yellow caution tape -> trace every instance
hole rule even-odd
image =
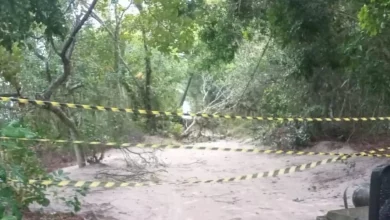
[[[73,108],[89,110],[107,111],[116,112],[123,112],[135,114],[148,115],[178,116],[196,116],[206,118],[213,118],[236,119],[252,120],[265,121],[297,121],[304,122],[302,121],[313,122],[330,122],[334,121],[338,122],[345,121],[343,122],[372,121],[390,121],[390,117],[349,117],[331,118],[327,117],[323,118],[317,117],[314,118],[310,117],[262,117],[260,116],[256,117],[248,116],[226,115],[213,114],[199,113],[191,113],[171,112],[167,111],[147,110],[126,108],[110,107],[90,105],[83,104],[67,103],[63,103],[52,101],[34,100],[18,98],[6,97],[0,97],[0,101],[13,101],[18,102],[24,104],[32,104],[42,106],[50,106]]]
[[[385,147],[387,148],[380,148],[376,149],[366,150],[363,152],[370,154],[382,154],[387,155],[383,153],[389,150],[390,150],[390,147]]]
[[[147,186],[164,185],[191,184],[214,183],[237,182],[247,180],[257,179],[270,177],[274,177],[286,174],[289,174],[306,170],[330,163],[334,163],[340,160],[344,160],[352,156],[350,155],[326,159],[320,161],[308,163],[296,166],[264,172],[257,173],[239,176],[235,177],[205,180],[188,181],[172,183],[163,183],[147,182],[143,183],[137,182],[118,182],[96,181],[65,180],[64,181],[42,180],[29,180],[29,184],[39,184],[48,186],[69,187],[86,187],[90,188],[103,187],[107,188],[120,187],[136,187]]]
[[[353,155],[357,157],[390,157],[390,154],[373,154],[364,152],[360,152],[352,154],[343,153],[323,152],[294,151],[292,150],[271,150],[251,148],[241,148],[219,147],[193,146],[189,145],[180,145],[158,144],[129,143],[106,142],[102,142],[92,141],[92,142],[76,140],[61,140],[43,139],[21,138],[10,137],[0,136],[0,140],[7,140],[30,141],[42,142],[55,143],[63,143],[84,144],[94,146],[98,145],[103,146],[109,146],[121,148],[132,147],[144,148],[163,149],[174,149],[197,150],[219,151],[228,152],[241,152],[245,153],[266,154],[275,154],[298,155],[305,155],[336,156],[344,156]]]

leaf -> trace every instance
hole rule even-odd
[[[32,138],[36,137],[36,134],[28,129],[27,128],[19,127],[7,126],[2,129],[1,130],[2,135],[10,137],[28,138]]]

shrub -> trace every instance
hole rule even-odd
[[[47,186],[39,184],[29,184],[29,179],[46,179],[59,180],[59,175],[47,175],[35,152],[32,148],[27,146],[27,142],[23,142],[15,140],[5,140],[0,142],[0,218],[3,219],[22,219],[22,212],[28,209],[28,206],[34,202],[43,206],[48,206],[50,202],[46,193]],[[3,136],[18,138],[36,138],[37,135],[21,125],[19,122],[14,121],[1,128],[0,135]],[[72,200],[63,199],[65,203],[73,204],[74,211],[79,211],[79,205],[77,196]]]
[[[1,158],[0,161],[0,180],[2,183],[0,190],[0,198],[1,202],[0,207],[0,218],[8,218],[12,217],[17,219],[21,219],[21,211],[27,208],[29,204],[36,202],[41,205],[46,206],[50,203],[49,202],[44,193],[46,187],[39,185],[32,185],[28,184],[28,180],[37,178],[46,175],[34,152],[23,143],[15,140],[5,140],[0,143]],[[5,136],[19,138],[33,138],[37,135],[23,127],[18,123],[14,121],[2,128],[0,132],[1,136]]]
[[[300,124],[296,124],[295,122],[281,123],[270,123],[270,125],[258,127],[256,129],[256,139],[261,141],[263,144],[276,147],[279,149],[290,150],[294,150],[308,145],[311,135],[309,131],[308,125],[306,123]]]

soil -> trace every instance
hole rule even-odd
[[[51,172],[58,169],[65,167],[71,166],[77,164],[76,159],[72,151],[68,152],[54,152],[47,150],[46,150],[44,154],[40,157],[41,161],[48,172]]]
[[[203,219],[221,219],[238,220],[249,219],[312,220],[318,216],[326,214],[328,210],[343,209],[342,195],[346,187],[369,181],[372,169],[377,166],[386,163],[388,159],[359,157],[348,159],[349,164],[355,163],[355,167],[342,163],[328,164],[300,172],[274,177],[236,182],[204,184],[179,184],[161,185],[152,187],[92,188],[82,200],[82,207],[81,214],[93,213],[94,219],[107,220],[156,219],[182,220]],[[157,177],[161,183],[173,183],[188,180],[202,180],[233,177],[248,174],[273,170],[329,158],[329,156],[314,156],[272,155],[230,152],[174,149],[168,149],[158,153],[158,157],[167,164],[166,171],[158,173]],[[122,154],[117,150],[110,150],[103,162],[105,166],[90,166],[80,169],[75,166],[64,168],[64,172],[69,172],[69,177],[74,180],[95,180],[96,173],[103,169],[116,169],[125,165]],[[339,152],[350,153],[355,151],[351,146],[329,142],[321,142],[312,148],[311,151]],[[200,146],[253,148],[251,144],[233,140],[226,140],[206,143],[197,143]],[[68,208],[61,203],[52,201],[51,205],[43,210],[47,212],[69,212]],[[65,196],[73,196],[72,188],[52,188]],[[40,207],[33,206],[30,208],[38,210]]]

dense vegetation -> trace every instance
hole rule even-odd
[[[94,0],[90,1],[42,0],[17,0],[0,3],[0,96],[17,97],[65,102],[157,110],[178,111],[186,100],[191,104],[192,112],[221,113],[256,116],[353,117],[390,116],[390,110],[390,51],[388,47],[390,39],[390,0],[155,0]],[[0,103],[0,115],[1,135],[6,136],[129,142],[140,134],[173,134],[177,137],[187,137],[192,128],[183,128],[179,119],[162,117],[143,117],[131,114],[74,110],[49,106],[43,107],[13,103]],[[388,122],[313,123],[289,122],[239,122],[221,120],[196,122],[201,126],[229,129],[217,130],[229,136],[229,130],[235,129],[235,134],[252,135],[267,144],[287,148],[305,146],[311,141],[330,138],[346,141],[369,137],[380,137],[388,132]],[[2,182],[15,178],[26,185],[12,188],[10,184],[0,190],[0,216],[20,216],[19,211],[34,201],[47,204],[42,188],[29,188],[26,181],[30,178],[47,177],[34,151],[21,155],[34,143],[1,142],[2,153],[0,176]],[[74,150],[80,167],[85,165],[86,157],[93,151],[86,146],[74,145]],[[69,146],[43,146],[45,151],[67,150]],[[6,201],[2,198],[15,198]]]

